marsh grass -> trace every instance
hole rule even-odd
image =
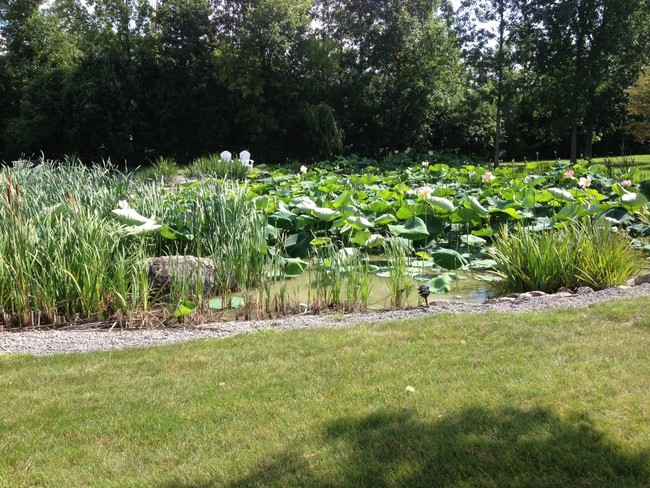
[[[180,168],[174,159],[159,157],[151,166],[144,168],[138,170],[136,174],[139,179],[146,180],[152,180],[165,183],[169,181],[180,173]]]
[[[519,314],[429,315],[407,321],[328,329],[266,331],[229,338],[151,348],[46,357],[0,355],[0,397],[4,403],[0,430],[0,484],[3,488],[92,486],[227,487],[267,486],[362,487],[510,486],[523,487],[646,487],[650,474],[650,426],[647,421],[650,384],[650,320],[647,297],[584,308]]]
[[[413,248],[411,242],[404,239],[394,237],[384,240],[384,252],[388,267],[388,284],[390,295],[390,303],[392,308],[402,308],[406,306],[414,289],[415,285],[409,270],[412,259]]]
[[[267,266],[266,221],[248,199],[246,188],[236,182],[220,182],[213,179],[169,191],[160,181],[144,181],[118,172],[108,164],[88,168],[73,160],[58,163],[44,160],[35,165],[21,162],[0,171],[0,226],[4,237],[0,242],[0,308],[5,326],[34,326],[75,321],[94,321],[113,320],[116,313],[126,323],[133,314],[140,316],[157,303],[173,308],[178,301],[189,300],[202,305],[204,292],[197,287],[197,276],[177,281],[171,294],[152,293],[147,278],[147,257],[167,255],[189,255],[211,258],[215,263],[215,294],[252,289],[260,283]],[[161,235],[129,235],[110,213],[124,199],[142,214],[168,226],[175,235],[174,240]]]
[[[221,179],[238,180],[245,180],[249,172],[249,168],[236,159],[230,162],[223,161],[220,156],[215,154],[198,158],[191,163],[184,171],[187,176],[192,178],[213,177]]]
[[[119,226],[106,217],[109,210],[128,187],[130,183],[120,176],[112,175],[107,167],[88,170],[73,162],[61,168],[51,162],[43,161],[37,167],[19,163],[12,169],[4,169],[0,175],[0,180],[4,182],[4,197],[0,202],[0,223],[4,237],[0,242],[0,299],[6,325],[39,326],[41,322],[54,324],[71,319],[87,319],[102,320],[118,312],[126,314],[133,310],[146,308],[148,286],[141,277],[147,274],[143,264],[144,246],[139,239],[121,239]]]
[[[529,227],[520,226],[511,231],[505,229],[494,236],[491,254],[497,265],[502,280],[491,283],[499,293],[521,292],[537,290],[548,292],[554,292],[563,287],[573,288],[588,286],[594,289],[601,289],[622,284],[642,267],[643,259],[639,252],[632,248],[629,241],[618,234],[606,223],[597,222],[584,224],[571,223],[559,229],[536,231]]]

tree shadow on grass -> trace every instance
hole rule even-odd
[[[455,416],[443,418],[434,423],[421,422],[408,412],[378,413],[359,418],[344,418],[327,425],[326,440],[336,454],[321,460],[311,458],[310,454],[289,450],[278,453],[244,477],[228,485],[232,488],[249,487],[384,487],[479,487],[650,487],[650,454],[648,450],[637,456],[628,455],[598,432],[587,418],[576,418],[566,421],[545,410],[504,409],[496,411],[475,408],[466,410]],[[209,483],[183,486],[204,487],[217,486]]]

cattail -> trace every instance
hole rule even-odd
[[[11,177],[12,176],[7,176],[8,183],[7,190],[7,199],[10,206],[11,206],[12,202],[12,195],[13,183]]]
[[[67,190],[65,192],[65,196],[68,201],[70,204],[70,205],[74,206],[74,200],[71,193]]]

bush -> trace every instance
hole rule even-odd
[[[641,255],[630,247],[629,241],[612,230],[609,226],[598,223],[584,224],[575,223],[559,229],[536,231],[529,227],[519,226],[514,234],[505,229],[494,238],[491,254],[498,264],[499,273],[503,279],[492,284],[500,294],[538,290],[548,292],[554,292],[563,287],[574,288],[586,286],[596,289],[601,289],[622,284],[641,266]]]
[[[138,177],[143,180],[154,180],[158,182],[166,182],[168,181],[179,173],[179,169],[177,164],[173,159],[163,158],[161,157],[150,167],[140,169],[137,174]]]
[[[211,156],[202,157],[195,160],[186,168],[185,173],[188,177],[195,178],[206,176],[214,177],[222,179],[239,180],[245,180],[249,171],[248,167],[242,164],[236,159],[231,162],[227,162],[221,159],[219,155],[209,155]]]

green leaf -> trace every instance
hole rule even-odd
[[[500,209],[496,208],[490,210],[490,213],[503,213],[507,215],[516,220],[518,220],[522,219],[522,215],[513,208],[506,208]]]
[[[178,237],[176,235],[167,225],[163,225],[159,230],[161,236],[167,239],[174,240]]]
[[[305,261],[300,258],[281,258],[280,263],[283,273],[288,277],[300,276],[309,263]]]
[[[331,242],[331,238],[327,237],[319,237],[312,239],[310,242],[311,246],[318,247],[330,244]]]
[[[192,302],[187,300],[182,300],[178,305],[173,315],[176,318],[181,318],[190,315],[197,308],[196,304]]]
[[[231,302],[230,304],[231,308],[235,309],[239,308],[244,307],[246,303],[246,299],[244,297],[240,297],[234,296],[235,297],[231,297]]]
[[[330,222],[338,218],[341,214],[337,211],[329,208],[316,207],[311,210],[311,215],[321,220],[326,222]]]
[[[119,204],[121,208],[115,209],[112,212],[113,215],[124,224],[129,225],[134,225],[138,226],[155,223],[153,220],[143,216],[134,209],[130,207],[127,202],[121,201]]]
[[[355,200],[352,197],[352,192],[348,190],[344,192],[336,198],[332,205],[336,210],[344,206],[353,205]]]
[[[453,285],[453,278],[449,273],[444,273],[431,280],[428,282],[431,292],[435,294],[444,294],[448,292],[452,289]]]
[[[372,233],[367,231],[356,231],[354,235],[350,241],[361,246],[365,246],[369,238],[371,237]]]
[[[455,270],[461,268],[467,264],[466,260],[461,254],[454,250],[445,248],[441,248],[432,252],[431,255],[435,263],[441,267],[450,270]]]
[[[546,190],[552,195],[552,196],[556,201],[567,202],[572,202],[576,199],[566,190],[558,188],[550,188]]]
[[[365,230],[374,226],[369,220],[362,216],[350,216],[345,221],[348,225],[356,230]]]
[[[470,234],[467,235],[460,236],[460,240],[466,244],[471,247],[480,247],[486,244],[486,240],[480,237]]]
[[[410,206],[403,206],[397,211],[396,215],[398,219],[403,220],[408,220],[414,217],[415,213],[412,207]]]
[[[417,217],[414,217],[406,222],[402,225],[388,225],[390,231],[393,235],[405,238],[414,241],[421,240],[427,238],[429,235],[426,225],[423,220]]]
[[[489,215],[489,211],[484,207],[480,203],[476,197],[472,196],[467,196],[466,201],[469,205],[469,207],[482,217],[486,217]]]
[[[220,297],[216,297],[218,298],[214,298],[209,301],[209,308],[213,309],[214,310],[223,310],[223,299]]]
[[[383,226],[396,221],[396,217],[391,214],[383,214],[373,220],[374,224],[379,226]]]
[[[416,252],[416,256],[417,256],[424,260],[424,261],[428,261],[432,259],[430,255],[427,252],[423,251],[418,251],[420,252]]]
[[[141,225],[128,227],[126,229],[126,233],[130,235],[138,235],[143,236],[152,234],[162,229],[163,226],[154,222],[150,221]]]
[[[445,212],[453,212],[456,208],[452,202],[446,198],[433,196],[427,199],[427,200],[435,210],[436,209]]]
[[[290,235],[285,242],[285,248],[290,257],[307,257],[309,253],[311,247],[310,243],[312,238],[310,233],[304,231],[298,232],[300,233]]]

